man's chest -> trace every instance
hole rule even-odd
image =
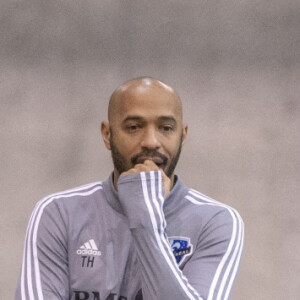
[[[138,257],[133,238],[129,229],[127,221],[125,216],[118,214],[113,211],[108,211],[105,215],[100,215],[92,222],[88,216],[85,221],[81,219],[80,228],[74,219],[69,229],[68,252],[70,281],[70,298],[76,300],[90,299],[99,300],[114,300],[137,299],[136,296],[141,288],[141,282]],[[167,233],[171,250],[178,265],[183,268],[186,263],[193,253],[196,238],[191,230],[184,225],[184,222],[178,222],[181,216],[173,216],[167,219],[166,235]]]
[[[69,232],[68,251],[70,281],[70,298],[76,300],[88,299],[103,300],[117,300],[134,299],[140,287],[140,281],[137,257],[131,235],[126,223],[126,219],[122,217],[107,220],[109,214],[105,216],[101,216],[93,222],[87,218],[86,222],[81,222],[81,229],[74,224]]]

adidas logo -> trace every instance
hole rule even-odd
[[[92,239],[82,245],[76,252],[79,255],[88,255],[99,256],[101,255],[101,251],[99,251],[96,245],[94,240]]]

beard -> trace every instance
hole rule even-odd
[[[175,155],[171,159],[169,165],[167,165],[168,161],[167,157],[156,150],[145,148],[139,153],[135,155],[130,158],[130,164],[126,159],[120,152],[118,148],[114,142],[113,133],[110,129],[110,137],[111,135],[110,142],[111,152],[113,163],[115,168],[118,172],[120,174],[127,171],[132,168],[136,165],[140,157],[158,157],[162,160],[162,164],[157,166],[162,169],[169,178],[173,175],[181,153],[182,145],[182,134],[179,141],[178,148]]]

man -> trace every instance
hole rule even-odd
[[[229,299],[241,256],[243,241],[243,223],[238,213],[233,209],[186,187],[174,173],[181,149],[187,134],[187,126],[183,124],[181,101],[176,92],[170,87],[156,79],[143,77],[128,81],[117,89],[111,96],[108,112],[108,122],[102,122],[101,129],[104,143],[111,152],[114,165],[113,172],[106,181],[93,183],[44,198],[37,204],[29,222],[25,244],[22,270],[15,300],[24,299],[125,300],[138,300]]]

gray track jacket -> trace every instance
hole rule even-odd
[[[237,273],[243,245],[243,223],[238,213],[233,209],[184,186],[178,177],[169,197],[165,200],[160,170],[120,176],[117,193],[113,187],[112,176],[104,182],[94,183],[49,196],[38,202],[30,219],[26,235],[21,275],[14,300],[67,300],[186,300],[217,300],[230,299],[233,284]]]

